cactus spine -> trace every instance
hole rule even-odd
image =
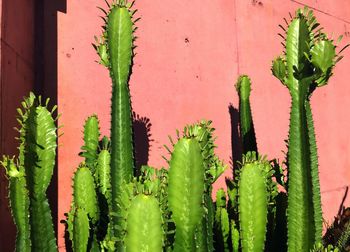
[[[337,61],[341,59],[335,52],[336,47],[331,39],[327,38],[320,28],[316,28],[319,26],[312,12],[306,8],[303,10],[298,10],[295,16],[290,22],[287,29],[283,28],[286,32],[285,45],[285,55],[279,57],[273,62],[272,69],[273,74],[288,88],[292,99],[292,104],[290,116],[289,144],[288,157],[289,170],[288,199],[288,207],[287,211],[288,219],[288,251],[308,251],[313,248],[314,243],[320,242],[322,233],[322,213],[320,195],[318,172],[317,153],[314,129],[310,103],[310,99],[313,92],[316,88],[327,84],[329,79],[332,74],[332,70]]]
[[[236,85],[236,89],[238,93],[239,97],[239,103],[240,125],[240,132],[242,140],[243,154],[245,154],[249,151],[257,152],[257,146],[254,126],[252,118],[251,108],[249,99],[251,90],[251,82],[248,76],[243,75],[239,77]]]

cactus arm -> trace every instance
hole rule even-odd
[[[239,77],[236,85],[236,89],[238,93],[239,97],[239,103],[240,125],[240,132],[242,140],[243,154],[247,153],[249,151],[253,151],[257,152],[257,146],[254,126],[252,116],[250,103],[249,99],[251,90],[251,82],[248,76],[244,75]]]
[[[170,162],[168,189],[168,195],[169,207],[173,214],[172,216],[176,226],[176,230],[174,251],[194,251],[194,236],[195,228],[200,222],[203,215],[203,211],[202,202],[204,190],[204,171],[203,160],[199,143],[194,139],[188,139],[184,138],[179,140],[177,144],[174,147]]]
[[[207,214],[205,219],[204,220],[206,227],[206,231],[207,247],[207,251],[210,252],[214,251],[214,247],[213,242],[214,244],[213,237],[214,217],[214,206],[213,201],[211,195],[211,189],[209,193],[204,195],[205,204],[207,209]]]
[[[223,221],[222,213],[223,215],[222,209],[226,209],[226,194],[223,188],[220,188],[216,193],[216,199],[215,206],[216,204],[215,215],[215,226],[214,224],[215,232],[215,250],[218,251],[225,251],[227,245],[226,242],[225,237],[226,239],[224,232],[223,234],[224,229],[222,226],[222,219]]]
[[[213,237],[214,215],[214,207],[211,196],[212,189],[212,185],[223,172],[225,171],[226,167],[220,159],[216,156],[214,151],[216,147],[214,142],[215,138],[213,136],[214,129],[211,125],[211,121],[202,120],[202,121],[193,125],[189,125],[184,128],[184,137],[190,137],[196,139],[199,143],[202,152],[202,156],[204,160],[205,174],[205,189],[203,202],[204,212],[203,217],[201,223],[197,228],[195,235],[196,243],[196,247],[197,251],[214,251]]]
[[[232,219],[231,221],[231,236],[232,248],[232,252],[238,252],[239,250],[239,242],[240,236],[239,231],[236,226],[234,221]]]
[[[73,238],[74,236],[73,243],[73,251],[76,252],[83,252],[88,251],[88,244],[90,232],[89,223],[88,213],[83,209],[77,208],[75,211],[74,217],[73,232]]]
[[[31,250],[30,230],[29,215],[29,195],[28,191],[26,187],[26,180],[23,171],[20,171],[16,166],[13,159],[7,158],[9,157],[4,157],[3,161],[0,162],[2,166],[6,169],[6,173],[8,177],[9,181],[9,200],[12,216],[17,229],[16,242],[16,251],[30,252]]]
[[[97,168],[96,172],[97,174],[98,181],[100,192],[104,195],[107,200],[107,201],[110,205],[111,201],[111,191],[110,193],[111,188],[110,167],[110,154],[108,150],[103,149],[98,155]]]
[[[25,164],[26,171],[28,174],[28,185],[31,197],[41,197],[45,196],[52,177],[55,164],[55,159],[57,143],[56,144],[57,139],[55,122],[50,111],[45,107],[40,105],[36,107],[32,107],[28,113],[28,118],[25,124],[26,135]]]
[[[128,8],[117,5],[110,10],[108,15],[107,26],[106,30],[108,39],[107,40],[109,60],[110,64],[109,67],[112,80],[112,92],[111,125],[111,164],[112,206],[112,211],[118,214],[119,210],[117,201],[119,197],[123,181],[130,182],[133,175],[134,164],[133,157],[132,126],[131,103],[128,83],[132,61],[133,35],[133,27],[132,16]],[[117,216],[111,219],[113,227],[120,224]]]
[[[146,195],[140,194],[133,199],[128,215],[127,220],[127,233],[125,241],[126,252],[161,252],[163,247],[163,241],[164,233],[162,229],[162,217],[159,205],[159,203],[155,197]]]
[[[84,146],[82,147],[83,153],[81,154],[85,159],[85,163],[92,171],[94,173],[96,161],[97,161],[97,154],[100,134],[99,127],[99,123],[98,119],[96,115],[95,115],[88,117],[88,118],[85,123],[84,128]]]
[[[265,178],[258,164],[254,163],[250,164],[245,164],[242,168],[240,176],[239,189],[239,213],[242,244],[242,252],[262,252],[264,248],[267,219],[267,191],[265,183]]]
[[[30,221],[31,225],[32,245],[32,251],[46,251],[51,252],[57,251],[56,239],[54,230],[53,225],[50,207],[47,198],[37,199],[32,199],[30,203],[31,213],[31,217]]]
[[[56,239],[53,224],[50,207],[46,196],[46,192],[52,177],[55,164],[56,144],[57,139],[55,122],[50,111],[46,107],[41,105],[40,97],[37,106],[32,106],[28,111],[28,117],[24,124],[26,145],[25,146],[24,163],[27,175],[28,187],[30,198],[30,216],[32,247],[33,251],[57,251]]]
[[[312,116],[312,112],[310,102],[306,101],[305,105],[307,121],[308,128],[308,132],[310,145],[309,144],[310,152],[310,162],[312,182],[313,194],[313,206],[314,212],[315,234],[315,243],[321,242],[322,236],[323,219],[322,215],[321,200],[320,186],[318,168],[318,159],[315,132]]]
[[[93,223],[96,223],[98,219],[98,215],[99,211],[97,201],[97,197],[96,195],[94,179],[90,170],[86,167],[79,167],[76,172],[74,176],[74,183],[73,190],[74,204],[76,209],[80,208],[84,210],[92,220]]]
[[[205,252],[207,251],[210,252],[214,251],[213,242],[214,244],[213,238],[214,216],[214,205],[211,196],[211,190],[209,193],[205,193],[204,196],[204,200],[205,210],[201,222],[197,227],[195,234],[196,244],[196,251]]]
[[[73,184],[73,200],[70,212],[68,214],[68,218],[67,222],[70,239],[72,242],[74,251],[88,251],[83,248],[87,248],[90,237],[90,229],[92,224],[96,224],[99,218],[99,212],[96,193],[94,179],[91,171],[89,167],[84,166],[80,166],[76,171],[74,175]]]
[[[229,218],[226,208],[221,208],[221,221],[220,219],[221,225],[221,231],[223,238],[224,246],[224,250],[225,252],[229,252],[229,235],[230,231]]]

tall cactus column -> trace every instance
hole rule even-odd
[[[312,12],[306,8],[297,11],[295,16],[290,22],[287,29],[285,29],[285,54],[274,61],[272,68],[273,73],[289,90],[292,101],[290,119],[288,161],[289,166],[288,203],[287,216],[288,214],[288,251],[292,252],[297,251],[308,251],[312,248],[314,243],[321,241],[322,229],[322,215],[318,171],[316,143],[310,103],[310,97],[315,89],[326,84],[332,74],[332,70],[334,66],[340,58],[336,55],[335,46],[331,40],[322,32]]]
[[[132,20],[133,16],[133,12],[129,9],[131,5],[121,0],[109,7],[109,11],[106,18],[105,30],[101,39],[100,44],[95,46],[96,49],[101,58],[101,63],[109,68],[112,84],[111,119],[111,168],[112,210],[115,216],[111,219],[112,229],[117,228],[120,224],[118,216],[119,211],[118,202],[122,188],[123,181],[130,182],[132,178],[134,166],[133,153],[132,128],[132,119],[130,95],[128,83],[131,71],[133,52],[133,47],[134,35],[133,37],[134,24]]]

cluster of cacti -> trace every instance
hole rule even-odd
[[[19,154],[18,158],[12,158],[4,156],[3,161],[0,163],[5,167],[7,176],[9,180],[9,200],[14,221],[17,227],[16,251],[57,251],[56,239],[49,205],[46,193],[53,174],[55,164],[57,140],[55,121],[52,115],[56,108],[55,106],[51,111],[48,108],[49,99],[42,103],[41,97],[37,97],[31,92],[29,97],[24,99],[22,103],[22,108],[18,108],[18,121],[20,125],[19,131]]]
[[[191,251],[209,252],[216,251],[238,252],[287,251],[291,252],[322,251],[340,251],[348,242],[350,232],[346,229],[338,242],[338,247],[322,243],[322,216],[318,174],[317,151],[310,102],[311,93],[319,86],[325,85],[332,74],[333,67],[341,58],[335,52],[336,46],[321,30],[312,12],[307,9],[298,10],[285,29],[285,54],[273,61],[272,72],[289,89],[292,99],[287,157],[283,164],[259,155],[257,146],[250,102],[251,83],[248,75],[239,77],[236,87],[239,98],[240,126],[243,154],[242,159],[235,165],[234,178],[226,180],[227,188],[216,191],[216,202],[212,200],[213,184],[226,170],[224,163],[216,156],[212,122],[203,120],[195,124],[186,126],[181,134],[178,130],[176,141],[169,137],[172,146],[168,149],[171,158],[166,158],[169,167],[160,169],[144,166],[136,173],[133,147],[132,114],[129,85],[133,57],[134,39],[134,26],[132,4],[122,0],[118,0],[112,4],[108,4],[103,34],[94,46],[100,57],[100,63],[108,68],[112,79],[111,124],[110,137],[100,138],[99,121],[97,115],[89,116],[84,125],[84,143],[80,156],[85,159],[76,170],[73,180],[73,198],[66,222],[73,251],[128,251],[132,252]],[[18,229],[16,247],[17,251],[56,251],[57,249],[46,191],[53,173],[56,149],[56,133],[55,120],[40,99],[31,94],[23,103],[23,110],[19,109],[20,143],[18,159],[4,157],[2,163],[9,178],[9,197],[14,220]]]

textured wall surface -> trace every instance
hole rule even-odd
[[[0,51],[1,55],[0,64],[0,130],[1,137],[0,146],[0,155],[5,154],[14,155],[17,151],[14,138],[18,133],[12,128],[17,125],[16,118],[16,110],[23,96],[28,94],[33,88],[34,78],[34,0],[14,0],[6,1],[0,3],[1,7],[0,22],[1,42]],[[12,221],[7,201],[7,181],[4,175],[3,168],[0,172],[0,247],[1,251],[14,251],[15,228]]]
[[[168,135],[175,136],[175,129],[182,129],[184,125],[204,118],[212,120],[216,131],[219,156],[228,163],[239,158],[239,143],[237,138],[238,100],[234,87],[235,82],[240,73],[252,76],[253,88],[251,98],[259,151],[271,158],[277,157],[282,159],[286,150],[284,141],[287,137],[290,100],[288,92],[270,73],[271,62],[282,50],[279,25],[292,12],[305,4],[314,9],[317,17],[327,33],[344,36],[341,46],[350,42],[350,2],[345,0],[259,0],[197,0],[187,1],[157,0],[149,1],[137,0],[134,7],[138,9],[137,16],[142,19],[138,22],[136,55],[130,85],[133,107],[136,117],[136,147],[143,150],[139,154],[140,162],[159,167],[167,165],[161,157],[167,154],[162,145],[169,143]],[[58,102],[63,135],[59,140],[58,175],[54,181],[59,200],[54,209],[58,208],[58,223],[59,248],[64,251],[64,226],[59,223],[69,209],[71,198],[71,176],[81,160],[78,156],[82,142],[82,126],[86,117],[94,112],[100,116],[102,133],[108,135],[109,129],[109,111],[111,84],[107,70],[96,63],[97,57],[91,45],[95,36],[100,34],[102,21],[98,16],[103,14],[96,7],[105,7],[104,1],[98,0],[75,1],[71,0],[40,0],[45,8],[39,8],[41,17],[35,16],[37,25],[41,24],[35,38],[39,44],[33,45],[34,1],[4,0],[2,4],[1,27],[1,86],[0,90],[1,104],[1,153],[14,153],[13,137],[16,133],[11,129],[15,124],[15,110],[21,97],[34,87],[33,50],[35,53],[37,74],[35,80],[39,80],[40,90]],[[350,50],[346,50],[344,59],[339,63],[329,84],[315,92],[312,102],[319,152],[322,199],[325,219],[330,223],[337,212],[346,188],[350,183],[350,155],[350,120],[348,108],[350,104],[350,87],[347,80],[350,63]],[[11,251],[14,233],[7,207],[4,177],[2,173],[1,177],[0,226],[0,251]],[[223,185],[223,178],[215,186]],[[232,171],[228,170],[226,175],[231,177]]]

